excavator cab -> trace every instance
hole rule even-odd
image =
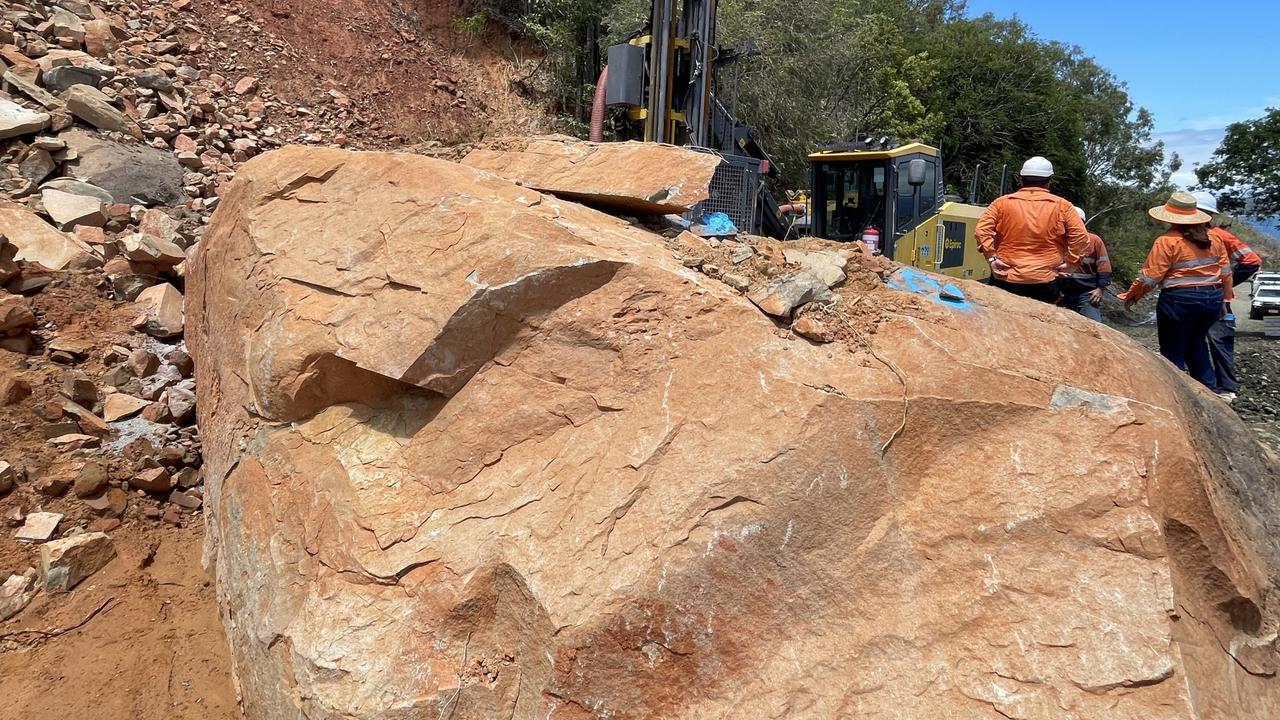
[[[917,142],[898,146],[887,138],[830,146],[809,155],[811,187],[810,223],[815,236],[837,241],[861,240],[868,229],[878,231],[882,254],[900,263],[957,277],[984,279],[991,273],[977,246],[974,232],[983,208],[954,201],[943,195],[941,155],[937,149]]]

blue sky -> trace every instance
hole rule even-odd
[[[1131,97],[1154,114],[1158,137],[1183,158],[1185,167],[1174,179],[1186,185],[1194,182],[1192,165],[1207,160],[1220,141],[1226,124],[1262,116],[1266,108],[1280,105],[1280,0],[1078,0],[1069,3],[1040,0],[968,0],[969,15],[992,13],[999,17],[1019,16],[1040,37],[1078,46],[1128,85]]]

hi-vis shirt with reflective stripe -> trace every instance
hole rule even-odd
[[[1009,283],[1022,284],[1052,283],[1057,279],[1059,266],[1064,262],[1076,262],[1089,251],[1086,227],[1070,202],[1050,193],[1046,188],[1024,187],[1016,192],[996,198],[983,213],[977,224],[975,234],[981,253],[990,260],[996,258],[1011,266],[1007,272],[995,275]]]
[[[1126,300],[1137,300],[1156,287],[1167,289],[1222,286],[1224,290],[1224,299],[1229,300],[1234,297],[1232,290],[1232,272],[1222,240],[1210,233],[1210,248],[1200,248],[1184,238],[1178,230],[1172,229],[1156,239],[1139,276],[1125,294]]]
[[[1067,273],[1068,277],[1085,286],[1092,288],[1105,288],[1110,285],[1112,269],[1104,242],[1097,234],[1089,233],[1089,252],[1081,258],[1079,262],[1072,265]]]
[[[1229,260],[1233,266],[1261,266],[1262,262],[1260,257],[1247,245],[1231,232],[1223,228],[1211,228],[1209,231],[1211,236],[1215,236],[1222,241],[1227,252]]]

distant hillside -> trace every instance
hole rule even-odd
[[[1265,267],[1272,269],[1280,269],[1280,232],[1273,221],[1262,221],[1255,218],[1250,219],[1237,219],[1231,230],[1262,257]]]

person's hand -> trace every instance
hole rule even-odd
[[[993,271],[999,274],[1006,274],[1013,266],[997,257],[992,257],[990,263]]]
[[[1137,298],[1132,298],[1128,296],[1128,292],[1117,296],[1124,301],[1124,307],[1126,311],[1130,311],[1137,302]]]
[[[1069,275],[1070,266],[1068,262],[1063,262],[1054,268],[1058,275]]]
[[[1089,292],[1088,297],[1090,304],[1094,306],[1100,306],[1104,295],[1104,290],[1101,288],[1095,288]]]

